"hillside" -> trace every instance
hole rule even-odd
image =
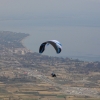
[[[61,58],[55,57],[51,57],[46,55],[42,55],[38,53],[32,52],[26,48],[21,44],[22,39],[23,39],[30,34],[11,32],[7,31],[3,31],[1,32],[0,33],[0,94],[1,92],[0,97],[1,100],[5,98],[8,100],[15,100],[13,99],[20,100],[26,100],[26,98],[34,98],[38,100],[40,97],[40,100],[47,100],[44,98],[54,98],[51,100],[55,100],[59,98],[59,100],[64,100],[69,98],[69,96],[73,96],[70,98],[78,98],[75,96],[82,96],[83,98],[96,97],[100,97],[100,62],[91,62],[81,61],[77,59]],[[52,72],[56,73],[57,77],[55,78],[51,77]],[[60,96],[61,98],[58,97]]]

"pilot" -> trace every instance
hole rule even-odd
[[[51,74],[52,77],[56,77],[56,74],[52,73]]]

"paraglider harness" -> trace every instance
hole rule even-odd
[[[56,77],[56,74],[52,73],[51,75],[52,77]]]

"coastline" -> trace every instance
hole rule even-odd
[[[29,36],[24,37],[20,42],[24,47],[25,48],[29,50],[24,44],[24,40],[30,36],[30,34],[27,35]]]
[[[29,35],[25,37],[19,42],[23,45],[23,49],[24,48],[28,51],[32,53],[34,52],[28,48],[24,45],[24,40],[32,35],[28,34]]]
[[[99,56],[95,57],[87,56],[68,56],[68,58],[73,59],[77,59],[81,61],[86,61],[91,62],[100,61],[100,57]],[[26,50],[27,50],[32,53],[34,53],[34,52],[25,46],[24,40],[30,37],[32,35],[30,34],[29,34],[23,38],[20,42]],[[62,57],[65,58],[67,57]],[[52,55],[52,57],[53,57],[53,56]]]

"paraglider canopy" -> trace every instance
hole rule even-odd
[[[62,46],[60,42],[56,40],[50,40],[45,42],[44,42],[40,45],[39,52],[39,53],[43,53],[45,49],[45,46],[51,44],[53,46],[57,53],[58,54],[61,52],[62,48]]]

